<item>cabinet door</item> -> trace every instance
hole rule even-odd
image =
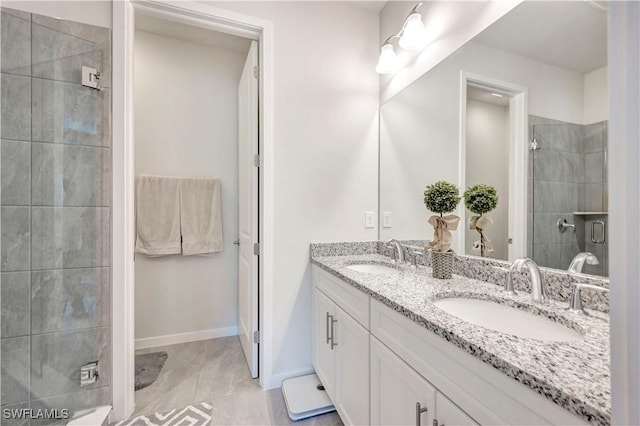
[[[456,426],[476,425],[478,424],[463,411],[446,397],[442,393],[438,392],[436,396],[436,416],[439,425]]]
[[[337,322],[334,327],[337,354],[336,365],[336,407],[344,423],[354,425],[369,425],[369,332],[340,308],[335,306]]]
[[[318,289],[314,289],[314,311],[313,315],[314,321],[312,342],[313,344],[313,365],[320,380],[324,386],[331,400],[335,402],[335,372],[336,346],[332,349],[330,341],[332,324],[331,322],[335,317],[335,306],[333,302]]]
[[[431,426],[435,415],[436,399],[436,389],[383,344],[371,336],[371,425],[422,425]],[[427,411],[416,416],[417,403]]]

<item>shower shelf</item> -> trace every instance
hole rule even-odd
[[[608,212],[583,212],[579,211],[577,212],[573,212],[573,215],[583,216],[594,215],[608,215]]]

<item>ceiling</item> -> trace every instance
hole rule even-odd
[[[136,14],[135,19],[135,29],[167,37],[199,44],[211,46],[236,52],[243,53],[248,53],[251,40],[244,38],[223,33],[212,30],[161,19],[140,14]]]
[[[579,1],[525,1],[518,6],[475,38],[475,41],[565,69],[585,74],[607,65],[607,15],[605,2]]]
[[[479,88],[471,86],[467,86],[467,98],[471,100],[493,104],[494,105],[505,106],[505,107],[509,105],[510,98],[507,94],[500,97],[492,95],[490,91],[483,90]]]
[[[357,0],[352,0],[348,2],[355,7],[372,12],[379,13],[382,9],[387,3],[389,1],[379,1]]]

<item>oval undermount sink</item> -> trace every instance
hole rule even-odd
[[[495,302],[475,299],[459,298],[448,298],[435,301],[434,305],[448,313],[467,322],[492,330],[513,335],[520,337],[545,341],[573,341],[582,339],[581,335],[575,330],[541,316]]]
[[[392,266],[388,266],[383,264],[371,263],[360,263],[358,264],[347,265],[347,269],[349,269],[358,272],[373,274],[396,274],[401,272]]]

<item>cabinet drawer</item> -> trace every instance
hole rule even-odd
[[[324,293],[346,312],[367,329],[369,329],[369,303],[370,297],[365,293],[344,282],[318,267],[314,265],[312,269],[314,285]]]
[[[582,419],[545,398],[531,389],[478,359],[376,300],[371,300],[370,332],[376,337],[476,421],[481,424],[539,425],[550,424],[563,424],[567,425],[586,424]]]

